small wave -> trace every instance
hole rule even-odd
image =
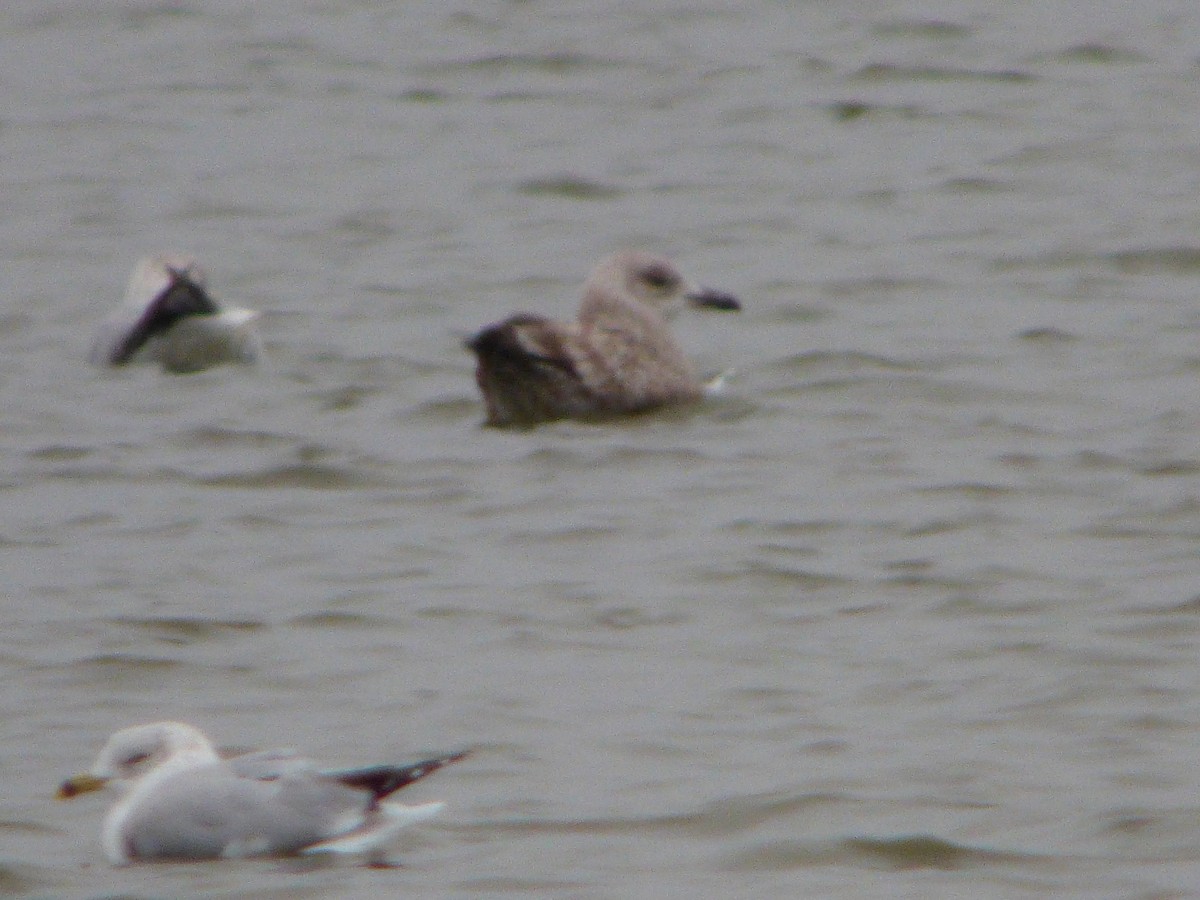
[[[825,108],[836,121],[849,122],[867,118],[912,119],[916,119],[931,115],[920,107],[912,104],[898,105],[880,104],[859,100],[844,100],[826,104]]]
[[[173,436],[172,441],[179,446],[188,447],[202,446],[217,449],[236,447],[260,448],[269,447],[291,447],[296,441],[292,437],[254,429],[237,429],[214,426],[203,426],[187,429]]]
[[[1200,473],[1200,462],[1193,459],[1170,459],[1138,467],[1138,471],[1143,475],[1161,477],[1192,476]]]
[[[395,622],[376,615],[368,615],[364,614],[327,610],[298,616],[291,620],[291,624],[300,627],[318,629],[368,629],[389,628],[394,627]]]
[[[186,644],[198,641],[215,639],[231,633],[243,633],[255,631],[265,628],[266,624],[259,620],[225,620],[185,617],[150,618],[123,616],[118,616],[105,620],[114,625],[128,627],[136,630],[152,632],[160,641],[176,644]]]
[[[884,63],[874,63],[862,67],[851,76],[856,80],[874,82],[897,81],[925,81],[1025,83],[1037,80],[1033,74],[1018,70],[978,70],[955,67],[923,66],[913,66]]]
[[[1027,328],[1018,333],[1017,337],[1021,340],[1046,345],[1067,343],[1077,339],[1075,335],[1059,328],[1048,326]]]
[[[257,472],[194,476],[179,472],[172,473],[196,484],[211,487],[226,487],[248,489],[279,489],[302,488],[316,490],[338,490],[356,488],[385,486],[385,481],[348,467],[309,463],[298,463],[275,466]]]
[[[637,832],[675,831],[708,836],[732,835],[781,817],[792,817],[801,812],[841,802],[845,799],[836,795],[817,793],[790,795],[769,794],[723,799],[709,803],[692,812],[640,817],[604,817],[592,819],[519,820],[493,824],[495,828],[527,834],[626,834]]]
[[[933,19],[899,19],[879,24],[871,29],[873,33],[886,37],[901,37],[945,40],[966,38],[971,34],[971,30],[965,26],[955,23]]]
[[[518,184],[518,192],[526,196],[541,197],[553,197],[572,200],[608,200],[622,196],[623,191],[616,187],[575,175],[563,175],[526,180]]]
[[[78,680],[86,683],[94,689],[99,685],[109,685],[128,682],[145,683],[148,678],[158,683],[167,677],[186,669],[202,669],[212,672],[222,672],[238,676],[242,676],[253,671],[253,666],[238,664],[212,665],[146,654],[114,652],[95,654],[65,664],[55,663],[41,668],[57,671],[72,682]]]
[[[1135,274],[1174,273],[1189,274],[1200,271],[1200,246],[1169,246],[1163,247],[1118,251],[1104,255],[1102,258],[1124,273]]]
[[[482,418],[482,406],[477,398],[464,396],[443,397],[419,402],[409,411],[409,415],[431,422],[454,423],[467,419]]]
[[[437,88],[427,87],[420,87],[407,90],[394,95],[395,100],[402,103],[423,104],[432,104],[445,102],[451,99],[452,95],[448,92]]]
[[[978,482],[957,482],[939,485],[934,485],[917,489],[919,493],[932,496],[947,495],[963,497],[975,500],[991,500],[1003,498],[1018,493],[1015,488],[1008,486]]]
[[[26,456],[30,459],[41,461],[56,462],[76,462],[94,453],[94,447],[80,447],[64,445],[49,445],[26,452]]]
[[[80,659],[70,664],[68,668],[82,672],[93,672],[99,677],[106,678],[133,675],[143,676],[149,672],[167,672],[178,668],[184,664],[178,660],[137,654],[121,653],[102,653]]]
[[[850,580],[837,576],[794,567],[774,564],[761,561],[753,561],[736,568],[725,568],[710,571],[699,576],[702,581],[712,584],[736,584],[747,589],[752,586],[762,589],[782,586],[805,592],[833,589],[850,584]]]
[[[677,613],[650,614],[642,610],[626,606],[606,609],[590,619],[591,623],[600,628],[617,631],[627,631],[643,628],[649,628],[679,625],[687,621],[690,617]]]
[[[794,354],[771,363],[771,367],[784,369],[797,374],[816,373],[827,377],[834,374],[845,375],[859,375],[865,372],[906,372],[919,371],[922,367],[914,363],[885,356],[854,351],[838,351],[818,350]]]
[[[1149,59],[1142,53],[1113,45],[1100,43],[1083,43],[1074,45],[1056,53],[1041,58],[1053,61],[1067,63],[1106,64],[1128,64],[1145,62]]]
[[[425,65],[418,68],[419,74],[443,76],[461,72],[489,74],[535,72],[557,74],[615,68],[624,65],[620,60],[602,58],[585,54],[560,52],[539,54],[525,53],[493,54],[458,60]]]
[[[855,837],[832,841],[770,841],[735,855],[724,866],[733,871],[783,870],[821,865],[838,865],[853,864],[899,870],[922,869],[954,870],[992,863],[1007,863],[1041,859],[1037,855],[976,848],[928,835],[908,835],[891,838]]]
[[[954,177],[942,182],[938,189],[957,195],[976,195],[1014,192],[1019,189],[1007,182],[991,178],[981,177]]]

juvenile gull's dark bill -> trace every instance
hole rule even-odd
[[[141,259],[132,273],[124,299],[118,308],[100,328],[92,344],[91,359],[96,365],[119,366],[136,361],[158,362],[167,371],[179,373],[192,372],[227,363],[254,364],[262,356],[262,343],[256,327],[260,314],[252,310],[216,303],[207,291],[204,274],[193,257],[183,254],[165,254]]]
[[[468,750],[403,766],[384,766],[338,771],[323,770],[289,751],[268,751],[222,759],[206,736],[188,724],[167,721],[126,728],[111,735],[90,771],[64,781],[56,795],[64,800],[114,783],[123,793],[107,814],[101,831],[105,854],[115,866],[143,860],[194,860],[269,855],[328,853],[364,854],[377,850],[402,827],[431,817],[444,806],[440,801],[410,806],[384,800],[397,790],[467,755]]]
[[[733,295],[692,285],[668,259],[639,251],[622,251],[603,260],[589,275],[576,322],[561,322],[522,312],[485,328],[466,342],[477,358],[476,381],[483,396],[490,426],[526,426],[563,418],[594,418],[630,414],[700,400],[706,388],[671,333],[666,319],[684,304],[721,310],[740,310],[740,303]]]

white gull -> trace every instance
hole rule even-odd
[[[218,305],[207,292],[205,275],[193,256],[174,253],[144,258],[134,267],[123,302],[100,328],[92,344],[91,359],[96,365],[119,366],[136,361],[158,362],[168,371],[179,373],[192,372],[227,363],[255,364],[262,355],[262,343],[256,327],[260,312],[229,305]]]
[[[465,751],[398,767],[384,765],[352,770],[326,771],[289,751],[267,751],[222,759],[206,736],[189,724],[167,721],[121,729],[110,737],[90,770],[64,782],[56,795],[62,800],[115,783],[123,794],[106,815],[101,834],[106,857],[117,866],[140,860],[190,860],[302,853],[368,853],[380,848],[399,828],[435,815],[444,805],[438,802],[409,806],[383,800],[395,791],[467,755]]]

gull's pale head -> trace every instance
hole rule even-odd
[[[589,284],[619,286],[625,295],[657,310],[660,314],[669,317],[686,305],[729,311],[740,310],[741,304],[733,295],[696,285],[689,281],[671,261],[661,256],[642,251],[626,250],[611,255],[600,262],[589,277]]]
[[[127,785],[162,765],[195,765],[217,761],[219,757],[208,738],[197,729],[184,723],[165,721],[126,728],[113,734],[108,740],[89,771],[68,779],[61,785],[56,795],[60,799],[69,799],[81,794],[101,789],[111,782]]]

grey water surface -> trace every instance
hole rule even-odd
[[[617,0],[442,3],[13,0],[0,13],[0,566],[4,625],[0,633],[0,895],[17,897],[1172,898],[1200,895],[1200,14],[1194,3]],[[59,780],[85,767],[111,730],[160,717],[191,721],[227,747],[291,746],[345,766],[473,746],[474,756],[409,789],[411,801],[446,800],[446,813],[396,843],[397,869],[271,860],[110,868],[99,849],[103,799],[51,800]],[[514,433],[485,428],[463,337],[515,310],[570,316],[593,262],[626,245],[668,253],[694,278],[742,297],[743,314],[680,319],[677,332],[706,374],[733,369],[726,392],[696,408],[601,425],[564,423]],[[269,366],[184,376],[86,365],[87,344],[143,253],[195,252],[217,297],[262,311]]]

